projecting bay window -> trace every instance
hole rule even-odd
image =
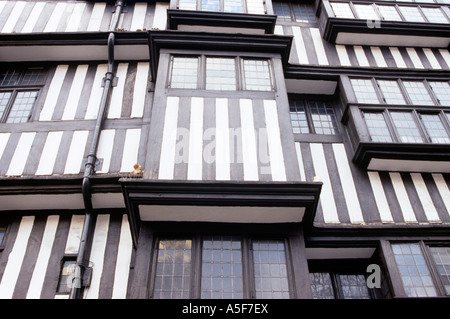
[[[411,242],[407,243],[391,243],[392,250],[396,264],[405,292],[408,297],[425,297],[446,296],[450,296],[450,246],[445,244],[440,245],[431,243],[421,242]]]
[[[355,78],[354,78],[344,81],[346,90],[350,98],[343,116],[343,123],[347,125],[350,137],[355,147],[354,161],[365,167],[375,170],[385,170],[433,172],[450,172],[449,166],[450,156],[450,84],[448,80],[430,79]]]
[[[24,70],[12,69],[8,69],[0,71],[0,123],[21,123],[28,122],[31,117],[33,108],[41,87],[42,87],[46,79],[47,71],[43,68],[29,68]]]
[[[168,87],[172,89],[193,89],[204,90],[227,91],[267,91],[269,92],[274,90],[270,60],[266,59],[256,59],[240,57],[224,57],[202,56],[171,56],[170,77]]]
[[[430,113],[414,111],[398,111],[394,109],[388,109],[381,112],[371,111],[363,111],[363,116],[370,134],[372,142],[388,142],[411,143],[427,143],[446,144],[450,143],[450,127],[447,120],[449,114],[442,112]]]
[[[356,97],[357,103],[372,104],[411,105],[450,106],[450,85],[449,81],[421,80],[399,80],[377,79],[351,79],[351,84]]]
[[[214,12],[237,13],[244,13],[265,14],[265,2],[262,0],[177,0],[177,8],[181,10],[188,10],[209,11]]]
[[[151,297],[156,299],[167,298],[190,298],[215,299],[272,298],[276,299],[287,298],[291,297],[290,276],[285,239],[270,239],[252,238],[237,236],[199,236],[183,238],[158,238],[154,261],[154,271],[151,286]]]
[[[378,20],[387,21],[398,21],[427,23],[441,23],[446,24],[450,21],[444,9],[439,6],[434,5],[430,6],[425,4],[418,5],[414,4],[368,4],[356,2],[341,2],[329,1],[335,17],[339,18],[348,19]]]

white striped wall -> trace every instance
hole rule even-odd
[[[9,161],[4,167],[0,168],[0,175],[9,176],[23,176],[26,167],[27,172],[34,172],[30,175],[42,176],[49,175],[66,175],[79,174],[82,172],[83,160],[86,156],[86,153],[89,131],[85,130],[77,131],[52,131],[44,133],[39,132],[7,133],[0,133],[0,161],[6,155],[4,150],[11,139],[9,146],[13,150],[12,155],[8,157]],[[101,132],[97,156],[103,163],[97,174],[108,173],[129,172],[133,170],[133,165],[138,162],[138,154],[142,128],[131,128],[129,129],[106,129]],[[63,134],[69,137],[68,151],[63,151],[61,145]],[[32,148],[41,150],[40,155],[36,158],[31,157],[31,152]],[[35,138],[39,134],[45,134],[46,136],[43,140]],[[65,159],[65,162],[57,162],[57,157]],[[120,151],[113,154],[114,148]],[[59,166],[59,170],[54,169]],[[110,163],[113,162],[114,168]]]
[[[17,220],[18,228],[14,238],[10,238],[11,248],[6,247],[1,258],[4,266],[0,281],[0,298],[4,299],[17,298],[38,299],[43,297],[48,298],[67,298],[68,294],[62,295],[56,294],[56,283],[55,278],[59,277],[60,265],[50,264],[51,260],[61,260],[66,256],[70,256],[77,253],[80,242],[81,231],[85,215],[72,215],[67,227],[62,224],[69,218],[57,215],[50,215],[46,217],[25,216]],[[89,299],[107,295],[115,299],[122,299],[126,297],[132,250],[133,250],[129,225],[126,214],[114,218],[109,214],[100,214],[97,218],[92,249],[90,258],[93,276],[90,286],[84,292],[84,298]],[[23,267],[27,249],[30,244],[37,244],[38,250],[33,261],[34,267]],[[105,255],[108,242],[114,255]],[[108,292],[101,291],[102,283],[108,282]],[[55,246],[61,246],[62,242],[67,242],[65,249],[54,250]],[[26,284],[24,282],[23,272],[31,273]],[[104,269],[110,270],[112,266],[114,271],[105,278]],[[111,238],[110,233],[113,227],[118,238]],[[57,236],[58,231],[61,232],[61,227],[67,229]],[[106,256],[111,261],[107,264],[104,263]],[[39,226],[44,228],[43,233],[38,231]]]
[[[95,119],[97,116],[101,98],[103,92],[102,81],[107,70],[107,64],[92,65],[81,64],[79,65],[58,65],[52,77],[42,108],[38,117],[39,121],[57,121],[61,120],[65,121],[85,119]],[[116,75],[118,79],[117,86],[112,87],[112,93],[106,118],[110,119],[129,118],[142,118],[144,112],[147,94],[147,88],[149,69],[149,62],[133,63],[133,68],[130,63],[119,63]],[[70,88],[62,90],[63,86]],[[124,111],[124,109],[131,109],[131,111]],[[132,94],[127,93],[131,89]],[[68,86],[66,82],[70,82]],[[124,112],[128,114],[124,116]]]
[[[395,68],[428,69],[437,70],[450,68],[450,52],[446,49],[438,49],[414,47],[388,47],[329,44],[322,38],[318,28],[312,27],[277,25],[275,29],[275,34],[284,35],[292,35],[294,39],[289,60],[291,64],[309,65],[367,67],[374,68]]]
[[[157,174],[154,178],[163,179],[176,179],[177,172],[180,179],[182,175],[187,180],[230,180],[233,172],[238,170],[242,173],[235,173],[233,179],[248,181],[270,180],[275,181],[284,181],[288,180],[285,161],[285,154],[283,137],[280,129],[278,108],[275,100],[267,99],[257,101],[250,99],[208,98],[208,104],[212,100],[214,105],[205,106],[206,98],[200,97],[184,98],[183,106],[180,97],[168,96],[162,120],[160,153],[156,155],[154,150],[150,156],[158,157],[157,168],[147,167],[148,171],[154,170]],[[211,165],[215,176],[204,175],[206,165]],[[179,122],[186,118],[186,127],[179,126]],[[213,123],[205,123],[204,119],[213,117]],[[256,119],[257,115],[265,120]]]
[[[296,148],[302,180],[311,182],[314,176],[323,182],[320,200],[320,207],[316,216],[316,222],[328,224],[346,223],[358,225],[381,226],[385,224],[408,224],[413,225],[450,223],[450,193],[444,174],[434,174],[383,172],[370,171],[362,177],[355,175],[351,168],[352,164],[348,159],[343,143],[333,143],[326,149],[325,144],[317,143],[297,143]],[[440,198],[445,207],[436,202],[436,197]],[[369,197],[374,200],[374,208],[370,203]],[[381,180],[381,173],[385,176],[385,180]],[[337,173],[334,168],[330,169],[330,165],[337,168]],[[398,212],[392,211],[398,206]],[[426,182],[425,175],[430,176]],[[371,216],[367,216],[369,209]],[[309,175],[306,178],[305,172]],[[342,209],[343,205],[347,209]]]
[[[89,32],[108,31],[110,18],[112,14],[113,5],[105,2],[94,2],[38,1],[0,1],[0,33],[20,33],[43,32]],[[131,18],[122,19],[118,27],[127,31],[132,31],[155,28],[162,29],[166,29],[166,11],[169,3],[159,2],[152,4],[145,2],[139,2],[127,5],[128,10],[125,14]]]

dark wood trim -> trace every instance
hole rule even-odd
[[[381,159],[414,160],[417,161],[450,161],[450,144],[419,143],[389,143],[367,142],[360,142],[357,147],[353,159],[354,162],[363,167],[367,167],[372,159],[376,158]]]
[[[171,9],[167,9],[167,25],[169,30],[177,30],[179,25],[208,26],[228,28],[243,28],[260,29],[264,30],[265,34],[273,34],[277,16],[273,15],[249,14],[239,13],[215,12]]]
[[[321,190],[322,183],[294,182],[216,182],[194,181],[158,181],[142,179],[120,179],[131,227],[133,241],[136,246],[140,226],[139,205],[151,205],[214,206],[242,206],[265,207],[305,207],[303,222],[307,227],[311,227],[313,222]]]

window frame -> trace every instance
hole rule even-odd
[[[179,10],[192,10],[206,12],[218,12],[222,13],[241,14],[249,14],[248,4],[247,0],[240,0],[241,2],[241,7],[242,11],[238,12],[230,11],[225,11],[225,1],[227,0],[217,0],[219,3],[219,10],[217,11],[205,10],[202,9],[202,1],[204,0],[195,0],[195,9],[180,9],[180,0],[172,0],[174,4],[174,6],[173,7]],[[263,4],[264,12],[267,13],[267,5],[266,1],[263,1]]]
[[[378,103],[371,103],[359,102],[356,100],[356,104],[367,105],[384,105],[393,106],[397,105],[405,107],[406,106],[410,106],[419,107],[423,106],[432,108],[433,107],[449,107],[446,105],[442,105],[439,99],[434,91],[431,86],[429,82],[445,82],[450,84],[449,80],[422,79],[411,79],[395,78],[395,79],[383,77],[373,77],[369,78],[357,77],[350,77],[350,84],[355,97],[357,99],[356,93],[352,84],[352,80],[370,80],[375,91],[375,93],[378,99]],[[404,82],[418,82],[423,83],[427,93],[428,93],[434,105],[419,104],[415,104],[406,89]],[[384,94],[378,82],[379,81],[396,81],[403,97],[405,101],[405,104],[388,104],[385,99]]]
[[[445,241],[423,240],[389,240],[390,249],[392,250],[392,259],[393,263],[396,267],[396,271],[398,271],[398,276],[402,286],[404,290],[405,289],[397,263],[395,259],[395,254],[392,247],[393,244],[418,244],[420,248],[422,254],[424,258],[429,272],[431,277],[438,297],[450,297],[450,294],[447,294],[444,287],[439,274],[437,270],[435,261],[434,261],[430,247],[450,247],[450,242]],[[406,296],[406,290],[404,295],[408,298],[416,298],[412,297]]]
[[[266,57],[251,55],[246,55],[237,53],[235,54],[227,54],[221,53],[219,54],[208,52],[202,53],[169,53],[169,59],[167,77],[165,87],[168,90],[181,90],[186,91],[191,90],[220,93],[229,92],[233,93],[238,92],[249,92],[255,94],[274,94],[277,90],[277,86],[275,80],[275,74],[272,59],[270,56]],[[219,58],[234,59],[235,63],[236,90],[216,90],[206,89],[207,77],[207,58]],[[172,77],[174,60],[178,57],[187,57],[191,58],[198,57],[197,83],[196,88],[176,88],[172,87]],[[246,60],[259,61],[267,61],[271,90],[246,90],[244,62]]]
[[[31,66],[27,67],[21,67],[15,68],[13,65],[9,68],[2,69],[5,71],[12,70],[19,72],[19,77],[16,85],[8,85],[0,86],[0,93],[11,93],[2,115],[0,117],[0,124],[21,124],[26,123],[31,121],[42,89],[45,85],[49,74],[49,69],[46,67],[35,67]],[[21,92],[36,92],[36,96],[34,100],[28,116],[27,120],[22,122],[16,123],[8,123],[9,118],[17,97]],[[40,83],[26,84],[22,83],[25,77],[27,71],[34,69],[40,69],[45,73]]]
[[[272,4],[273,14],[277,16],[278,17],[277,13],[275,12],[275,8],[274,3],[282,3],[287,4],[290,16],[290,20],[283,20],[277,19],[277,24],[284,25],[282,24],[289,25],[306,25],[304,26],[311,25],[309,26],[317,25],[318,21],[318,16],[317,18],[314,5],[314,1],[310,2],[293,3],[290,1],[272,1]],[[304,21],[297,21],[297,18],[295,12],[294,5],[309,5],[312,7],[315,20],[306,22]]]
[[[372,258],[365,259],[359,258],[354,259],[312,259],[308,260],[309,273],[328,273],[330,276],[334,295],[334,299],[345,299],[342,290],[342,283],[340,282],[339,275],[364,275],[366,282],[368,277],[367,270],[367,265],[373,263]],[[369,293],[370,299],[376,299],[378,296],[374,288],[367,288]]]
[[[243,299],[256,299],[255,277],[254,268],[253,250],[252,246],[253,240],[282,240],[284,244],[286,260],[287,275],[289,288],[289,299],[295,298],[295,292],[294,275],[290,245],[289,234],[262,234],[258,232],[231,231],[227,232],[220,231],[216,232],[198,230],[191,232],[184,231],[176,233],[165,231],[157,231],[154,235],[149,271],[148,298],[154,300],[154,293],[156,273],[156,267],[158,255],[158,247],[160,239],[192,239],[191,258],[191,273],[189,299],[201,299],[202,287],[202,266],[203,238],[210,236],[235,236],[240,238],[241,245],[242,277]]]
[[[436,143],[432,142],[431,138],[423,122],[422,121],[421,114],[439,115],[441,122],[450,139],[450,124],[447,118],[445,110],[431,110],[418,108],[413,109],[397,108],[373,108],[359,107],[360,111],[366,127],[368,129],[367,123],[365,117],[365,113],[381,113],[386,123],[386,125],[391,135],[392,143],[409,143],[407,142],[403,142],[397,129],[394,121],[391,115],[392,112],[406,113],[411,113],[413,119],[416,124],[419,133],[422,138],[423,142],[421,143],[413,143],[416,144],[421,144],[423,143],[437,145],[444,145],[449,143]],[[369,134],[372,142],[379,143],[388,143],[386,142],[381,142],[373,141],[372,137],[369,132]]]
[[[368,20],[365,18],[360,16],[356,9],[355,5],[367,5],[372,6],[378,20],[389,21],[395,21],[411,23],[438,23],[444,24],[450,22],[450,17],[446,13],[441,7],[447,4],[434,2],[415,4],[418,2],[403,2],[403,1],[399,4],[397,1],[393,3],[389,2],[377,2],[369,4],[362,1],[333,0],[329,2],[335,18],[346,19],[357,19]],[[431,22],[428,18],[425,13],[422,9],[422,7],[427,8],[439,9],[443,15],[447,20],[447,22]],[[349,8],[353,15],[353,18],[347,17],[337,17],[334,10],[332,4],[334,3],[339,3],[348,4]],[[380,6],[392,6],[395,10],[399,16],[401,20],[385,20],[381,12],[378,8]],[[417,8],[419,14],[423,21],[418,21],[408,20],[403,13],[404,12],[400,9],[404,7],[410,7]]]

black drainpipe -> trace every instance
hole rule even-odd
[[[100,135],[114,79],[114,50],[115,36],[114,32],[110,32],[108,39],[108,69],[105,75],[104,82],[104,87],[97,117],[85,166],[82,184],[82,192],[85,211],[85,217],[76,263],[74,276],[72,280],[72,285],[69,297],[71,299],[78,299],[82,298],[83,278],[89,262],[89,254],[92,242],[93,232],[96,217],[93,209],[92,200],[91,178],[95,173],[95,164],[97,160],[96,154]],[[124,1],[118,0],[115,5],[115,13],[112,18],[110,31],[115,31],[124,5]]]

